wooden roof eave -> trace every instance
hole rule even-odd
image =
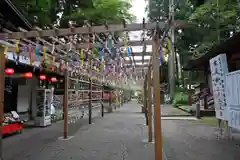
[[[16,23],[16,19],[18,22],[22,22],[18,24],[22,26],[22,27],[30,29],[32,26],[30,22],[28,21],[26,17],[24,17],[24,16],[10,0],[2,0],[1,2],[4,7],[1,8],[1,12],[3,13],[6,18],[7,16],[7,20],[9,20],[13,22],[14,20]],[[12,16],[12,14],[16,14],[14,15],[16,16]],[[8,13],[12,13],[10,14]]]
[[[228,60],[233,54],[237,54],[240,53],[240,47],[239,43],[240,39],[240,32],[239,32],[225,41],[217,45],[212,48],[211,49],[211,50],[201,57],[195,60],[190,60],[187,64],[187,65],[182,68],[185,70],[202,70],[207,66],[209,66],[209,60],[214,57],[218,55],[218,54],[225,53],[227,54]]]

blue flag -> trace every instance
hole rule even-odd
[[[131,56],[131,48],[129,46],[127,49],[128,56]]]
[[[40,46],[38,42],[37,41],[35,51],[37,61],[38,60],[40,60]]]

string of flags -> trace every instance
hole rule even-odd
[[[99,43],[95,46],[93,45],[88,47],[90,48],[86,49],[81,49],[76,55],[74,52],[70,52],[72,47],[70,42],[70,45],[68,50],[69,54],[61,57],[62,59],[59,64],[59,71],[62,72],[65,70],[66,64],[66,58],[67,58],[69,66],[73,67],[75,71],[76,70],[80,70],[84,68],[90,68],[96,71],[97,72],[101,72],[105,74],[109,71],[109,67],[106,66],[106,59],[104,54],[105,50],[104,44]],[[27,58],[28,57],[31,65],[34,65],[35,62],[38,61],[42,64],[51,60],[47,58],[49,53],[54,56],[56,48],[54,42],[50,48],[40,44],[38,40],[35,46],[30,44],[26,46],[22,47],[20,47],[20,41],[16,39],[15,46],[16,50],[15,51],[17,55],[15,58],[17,64],[20,53],[21,55],[25,54]],[[109,35],[107,41],[106,45],[108,49],[111,49],[112,57],[113,59],[118,61],[117,64],[113,65],[112,75],[117,77],[115,79],[117,80],[125,75],[122,62],[120,58],[118,57],[119,55],[119,50],[117,50],[114,46],[113,36]],[[131,48],[128,44],[128,38],[126,33],[125,40],[125,45],[127,49],[127,55],[130,56],[131,54]],[[8,48],[5,48],[5,52],[7,52]],[[43,58],[41,58],[41,53],[43,56]],[[14,55],[15,57],[15,53],[13,53]]]
[[[124,46],[127,52],[127,55],[130,56],[131,56],[131,48],[128,43],[128,33],[126,32],[124,36]]]

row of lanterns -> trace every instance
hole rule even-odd
[[[11,75],[14,74],[14,69],[12,68],[7,68],[6,67],[5,72],[7,75]],[[32,78],[33,74],[30,72],[26,72],[25,74],[24,72],[24,77],[28,78]],[[46,80],[47,78],[47,76],[43,74],[39,76],[39,79],[42,80]],[[57,80],[57,78],[55,77],[51,77],[50,81],[51,79],[51,82],[56,82]]]

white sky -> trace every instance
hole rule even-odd
[[[147,4],[145,0],[132,0],[132,8],[130,10],[132,13],[133,14],[136,16],[137,20],[137,22],[141,23],[143,18],[147,18],[146,17],[145,9]]]
[[[136,22],[138,23],[142,23],[143,18],[147,19],[147,13],[146,15],[145,9],[147,5],[147,4],[146,0],[132,0],[132,9],[131,7],[130,12],[136,16]],[[130,39],[130,40],[135,41],[133,40],[140,41],[141,39],[141,37],[142,31],[133,31],[129,33]],[[132,46],[133,53],[134,52],[142,52],[143,46]],[[151,45],[147,45],[146,50],[146,52],[150,52],[152,51],[152,47]],[[134,59],[137,60],[141,60],[142,58],[142,56],[134,56]],[[144,59],[150,59],[150,56],[145,56]],[[124,58],[127,60],[129,60],[129,57]]]

